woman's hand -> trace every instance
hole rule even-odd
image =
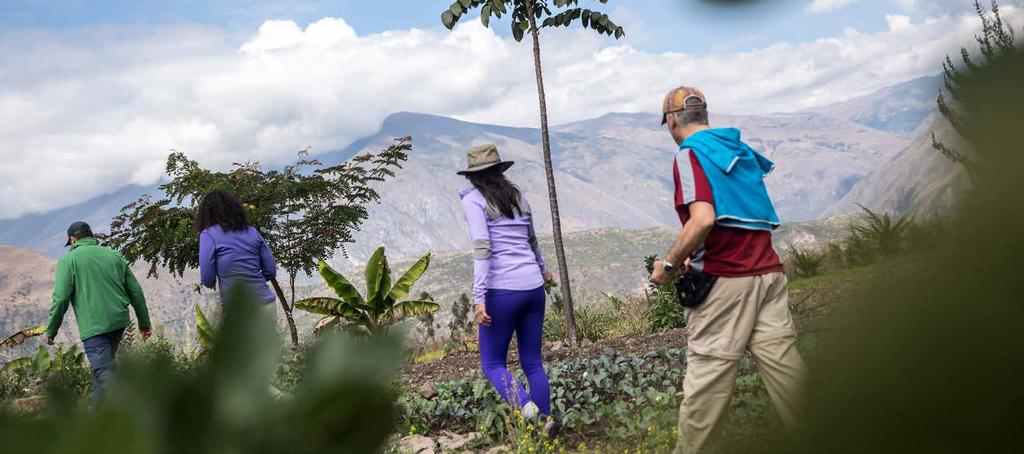
[[[554,278],[552,272],[548,271],[543,274],[543,276],[545,284],[549,285],[553,283],[554,283]]]
[[[474,313],[476,321],[479,325],[490,326],[492,322],[491,318],[486,312],[485,303],[478,303],[474,305]]]

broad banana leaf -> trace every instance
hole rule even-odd
[[[40,345],[38,351],[32,358],[31,364],[35,372],[40,375],[49,371],[52,363],[51,355],[44,345]]]
[[[0,371],[6,372],[9,371],[26,367],[30,367],[32,365],[33,357],[21,357],[10,361],[4,364]]]
[[[384,247],[378,247],[368,260],[364,273],[366,281],[367,291],[366,302],[368,307],[375,311],[375,315],[380,314],[380,305],[381,293],[385,291],[382,287],[383,276],[389,273],[386,267],[386,259],[384,259]]]
[[[437,312],[440,308],[439,304],[429,301],[422,301],[415,300],[411,301],[404,301],[391,307],[384,316],[384,321],[383,325],[390,325],[407,318],[420,316]]]
[[[343,276],[328,265],[325,261],[321,260],[318,265],[319,272],[324,279],[328,286],[332,288],[340,299],[352,305],[369,308],[357,289]]]
[[[323,318],[316,323],[314,327],[314,334],[320,336],[323,331],[327,329],[332,328],[340,324],[341,318],[337,316],[330,316],[330,315]]]
[[[413,286],[428,268],[432,255],[428,253],[418,260],[398,281],[390,291],[387,298],[389,303],[392,304],[408,294]]]
[[[295,303],[296,308],[312,313],[328,316],[340,317],[352,320],[357,320],[363,318],[363,312],[344,301],[339,299],[326,297],[314,297],[301,300]]]
[[[197,322],[197,333],[201,347],[209,347],[213,345],[213,330],[208,320],[202,310],[199,304],[195,304],[195,311]]]
[[[46,325],[41,325],[34,327],[25,329],[15,333],[0,342],[0,348],[5,347],[11,347],[19,345],[23,343],[29,338],[41,335],[45,333]]]

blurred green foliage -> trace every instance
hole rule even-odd
[[[359,342],[336,336],[324,338],[308,350],[309,361],[288,398],[274,401],[269,390],[276,373],[281,350],[277,337],[265,335],[273,331],[268,318],[260,316],[254,306],[239,300],[227,305],[213,347],[204,361],[188,361],[163,340],[139,345],[121,359],[106,399],[94,414],[75,404],[70,393],[49,392],[45,413],[29,420],[0,412],[0,452],[372,452],[380,450],[392,430],[396,419],[395,392],[387,385],[393,377],[402,352],[401,339],[387,335]]]
[[[898,267],[878,278],[858,298],[860,310],[851,316],[843,340],[822,356],[836,360],[818,370],[809,388],[810,424],[803,440],[806,452],[1007,452],[1018,449],[1019,411],[1021,401],[1019,364],[1024,357],[1024,337],[1018,323],[1024,319],[1024,305],[1020,304],[1024,288],[1024,238],[1020,227],[1024,221],[1024,155],[1021,151],[1024,135],[1024,51],[1003,51],[964,73],[957,79],[960,126],[970,137],[973,186],[961,201],[959,216],[936,233],[938,241],[921,255],[915,267]]]

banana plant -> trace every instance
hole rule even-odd
[[[199,304],[195,304],[194,308],[197,322],[197,335],[200,348],[204,350],[209,349],[213,344],[214,330],[202,310]]]
[[[85,356],[78,346],[74,345],[66,351],[59,347],[52,356],[44,345],[40,345],[35,355],[26,357],[17,358],[3,365],[0,371],[5,372],[20,369],[27,369],[38,376],[43,376],[47,374],[52,370],[58,369],[67,365],[80,365],[84,363]]]
[[[11,347],[19,345],[23,343],[29,338],[41,335],[45,333],[46,326],[44,325],[24,329],[13,334],[2,341],[0,341],[0,348],[5,347]]]
[[[340,327],[357,334],[370,335],[386,332],[391,325],[408,318],[421,316],[438,311],[440,306],[432,301],[414,300],[398,301],[407,294],[429,266],[431,254],[424,255],[403,275],[392,285],[391,271],[382,246],[372,254],[365,268],[366,291],[364,297],[349,280],[321,260],[317,266],[320,274],[338,297],[316,297],[304,299],[295,304],[301,310],[325,316],[315,325],[314,332],[319,334],[329,329]]]

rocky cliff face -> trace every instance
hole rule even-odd
[[[919,133],[912,143],[877,168],[861,181],[844,197],[824,213],[830,215],[858,210],[860,205],[876,211],[907,213],[918,219],[926,219],[935,215],[948,214],[954,208],[959,193],[969,186],[968,176],[962,165],[952,162],[932,147],[932,132],[940,141],[964,151],[965,146],[945,120],[936,115]]]

